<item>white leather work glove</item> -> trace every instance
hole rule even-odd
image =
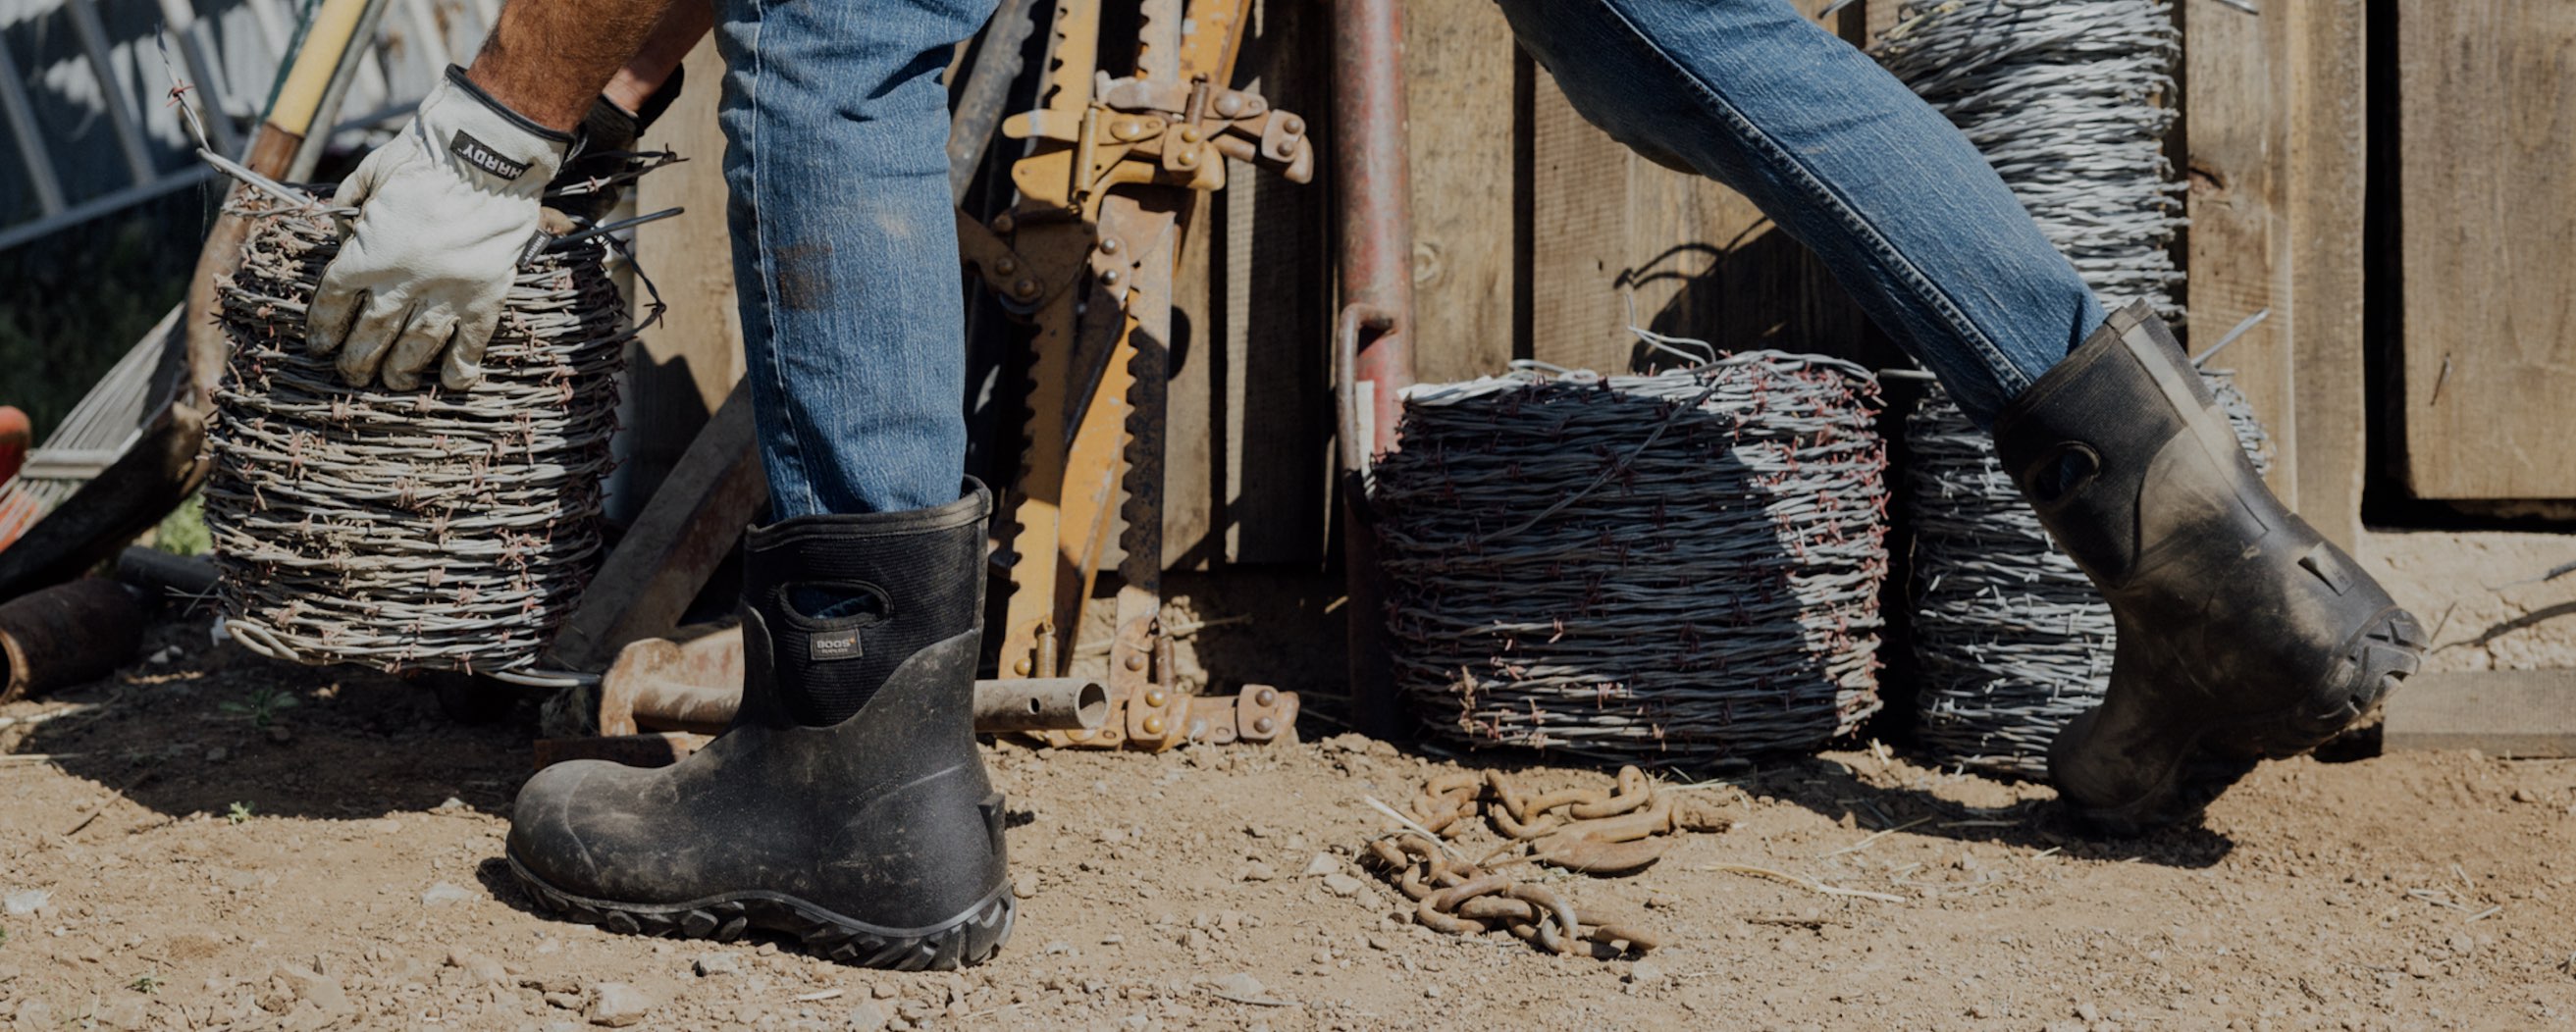
[[[360,209],[341,250],[326,270],[307,313],[307,348],[316,355],[340,354],[336,365],[344,382],[361,387],[378,378],[389,388],[410,391],[433,361],[440,361],[439,379],[450,390],[468,390],[482,377],[480,359],[497,325],[520,258],[539,230],[542,193],[562,163],[573,137],[542,127],[489,98],[452,65],[397,137],[368,156],[335,193],[335,203]]]

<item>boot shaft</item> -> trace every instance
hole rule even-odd
[[[743,597],[747,674],[741,719],[783,719],[814,727],[835,725],[861,712],[904,663],[935,645],[978,632],[981,620],[988,492],[970,479],[962,498],[946,506],[909,512],[801,517],[750,530],[746,544]],[[967,722],[970,702],[962,698],[953,709]],[[971,668],[957,690],[971,692]]]
[[[2121,309],[2065,359],[2010,403],[1997,419],[1994,435],[1999,459],[2059,544],[2106,593],[2127,585],[2158,546],[2218,525],[2259,535],[2291,518],[2262,484],[2210,390],[2164,323],[2142,302]]]

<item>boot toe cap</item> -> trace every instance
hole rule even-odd
[[[627,795],[618,784],[647,771],[598,760],[577,760],[546,767],[524,784],[514,804],[506,851],[522,870],[561,892],[596,898],[612,895],[606,884],[615,880],[613,872],[603,870],[603,859],[627,854],[600,818],[613,816],[617,809],[608,800]]]

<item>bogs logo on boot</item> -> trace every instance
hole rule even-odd
[[[814,634],[809,637],[808,658],[810,662],[819,662],[863,657],[859,629],[854,629]]]

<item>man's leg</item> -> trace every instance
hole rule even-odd
[[[965,452],[960,278],[945,156],[948,117],[941,75],[955,41],[973,34],[994,6],[993,0],[914,0],[902,3],[782,3],[724,0],[716,35],[728,67],[721,121],[729,143],[725,158],[739,297],[764,462],[778,519],[826,513],[895,512],[955,501]]]
[[[1501,0],[1517,31],[1584,115],[1647,156],[1727,182],[1816,252],[1882,327],[1937,373],[1966,413],[1995,432],[1999,457],[2053,536],[2101,589],[2117,620],[2118,645],[2105,704],[2075,720],[2051,747],[2051,777],[2078,811],[2113,831],[2135,831],[2191,817],[2261,759],[2304,752],[2359,720],[2418,665],[2424,634],[2363,569],[2283,507],[2253,472],[2207,390],[2164,325],[2141,305],[2109,317],[1968,141],[1882,69],[1778,0]]]
[[[808,949],[844,962],[905,969],[979,963],[1000,948],[1012,925],[999,794],[991,789],[972,735],[971,694],[979,643],[988,495],[963,477],[961,292],[944,152],[948,112],[939,78],[952,45],[981,26],[991,0],[859,4],[722,0],[716,32],[728,66],[722,108],[737,274],[756,416],[777,519],[747,536],[742,610],[746,672],[742,707],[727,732],[681,763],[654,771],[581,761],[544,770],[523,789],[514,815],[509,859],[540,902],[617,930],[725,938],[759,927],[794,935]]]
[[[2103,323],[2105,312],[2069,262],[2049,243],[1972,143],[1867,56],[1800,15],[1784,0],[1501,0],[1524,46],[1549,70],[1576,110],[1615,138],[1657,162],[1706,175],[1744,193],[1780,226],[1820,256],[1881,328],[1936,374],[1977,424],[1989,427],[1999,409]]]

